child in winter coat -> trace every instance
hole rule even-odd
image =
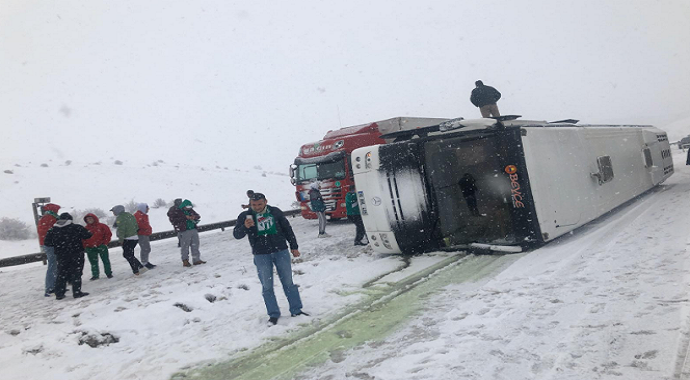
[[[134,215],[138,225],[138,244],[140,247],[140,262],[148,269],[152,269],[157,266],[149,262],[149,255],[151,251],[150,240],[150,236],[152,233],[152,228],[149,222],[149,217],[147,214],[149,210],[149,206],[145,203],[139,203],[137,206],[137,211]]]
[[[99,219],[96,215],[89,213],[84,218],[87,230],[92,233],[92,237],[83,241],[83,245],[86,251],[87,257],[90,263],[92,274],[91,281],[99,279],[99,255],[103,263],[104,271],[108,279],[113,277],[110,264],[108,248],[107,246],[111,239],[112,233],[107,225],[100,223]]]
[[[117,235],[119,240],[122,245],[123,252],[123,256],[129,263],[134,275],[139,275],[147,270],[135,256],[133,251],[138,243],[138,237],[137,232],[139,228],[135,217],[131,214],[125,211],[125,207],[122,205],[116,205],[110,211],[117,217],[116,221]]]
[[[54,291],[57,275],[57,260],[54,251],[54,247],[46,246],[44,243],[46,235],[56,222],[58,217],[59,205],[49,203],[42,207],[43,215],[39,220],[37,227],[39,241],[42,251],[46,254],[47,264],[47,270],[45,280],[45,296],[49,298]]]

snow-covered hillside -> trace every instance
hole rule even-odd
[[[172,229],[166,215],[167,207],[154,209],[153,204],[159,198],[171,203],[176,198],[185,198],[191,200],[202,217],[202,224],[234,219],[242,210],[240,205],[247,202],[245,192],[249,189],[265,192],[271,203],[286,210],[291,209],[294,199],[294,189],[287,175],[288,162],[284,173],[263,171],[260,166],[239,168],[234,165],[201,167],[161,162],[116,164],[114,159],[92,162],[71,161],[49,162],[16,162],[5,158],[0,161],[0,171],[11,171],[11,173],[0,173],[0,193],[5,201],[0,209],[0,217],[15,218],[34,227],[31,205],[35,197],[50,197],[52,202],[62,206],[61,212],[73,212],[93,208],[102,209],[109,216],[113,215],[107,210],[118,204],[126,204],[132,201],[148,203],[151,207],[150,220],[154,231],[164,231]],[[0,258],[38,252],[37,238],[29,240],[19,241],[0,240]]]
[[[2,379],[152,379],[183,378],[260,380],[269,378],[410,380],[415,379],[673,379],[688,375],[686,357],[690,333],[690,285],[689,214],[690,168],[684,165],[685,155],[674,149],[676,172],[664,185],[566,237],[531,252],[514,255],[462,257],[462,253],[435,253],[409,258],[372,254],[368,248],[352,247],[354,227],[347,223],[328,224],[329,239],[316,239],[317,222],[291,218],[303,255],[292,267],[309,317],[282,317],[276,327],[266,327],[265,309],[247,241],[235,241],[229,231],[201,233],[203,265],[183,269],[174,240],[154,242],[151,260],[160,266],[136,278],[130,273],[119,249],[110,250],[116,278],[84,283],[87,298],[58,300],[43,297],[44,266],[37,263],[0,271],[1,306],[0,363]],[[119,341],[94,347],[79,342],[95,343],[111,335]],[[279,287],[275,290],[285,313],[285,300]]]

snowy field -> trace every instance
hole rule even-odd
[[[423,284],[409,291],[392,291],[372,308],[361,308],[362,302],[401,284],[407,276],[457,254],[439,253],[411,258],[408,269],[396,273],[407,264],[402,257],[377,255],[365,248],[351,246],[354,227],[347,223],[328,224],[329,239],[316,239],[317,222],[291,218],[303,255],[292,267],[309,317],[282,317],[277,326],[267,328],[265,311],[248,243],[234,240],[230,231],[201,233],[203,266],[182,268],[174,240],[154,241],[151,260],[160,266],[135,279],[118,249],[111,250],[115,278],[83,283],[89,297],[59,301],[42,297],[44,266],[31,264],[0,272],[3,331],[0,336],[0,379],[165,379],[204,374],[242,357],[249,361],[255,349],[271,351],[265,366],[281,365],[277,378],[321,379],[669,379],[682,378],[690,338],[689,245],[690,167],[685,167],[685,155],[674,149],[675,174],[658,189],[566,237],[531,252],[504,256],[466,256],[420,279]],[[371,338],[351,346],[324,345],[325,354],[287,360],[288,355],[299,355],[315,346],[302,332],[313,331],[325,341],[332,335],[346,340],[360,331],[371,331]],[[102,341],[110,334],[119,341],[93,347],[79,341]],[[426,283],[444,286],[421,291],[417,298],[404,298]],[[218,378],[266,378],[224,371]],[[383,318],[378,322],[352,323],[369,313]],[[275,289],[284,312],[286,303],[279,288]],[[387,319],[394,322],[384,330],[379,328]]]
[[[295,199],[294,188],[290,183],[287,173],[288,161],[283,172],[265,171],[260,167],[240,168],[216,165],[200,166],[160,162],[114,164],[116,159],[94,162],[76,161],[36,161],[28,162],[0,157],[0,168],[13,173],[0,173],[0,193],[8,202],[4,202],[0,210],[0,216],[19,220],[29,225],[35,226],[31,206],[35,197],[50,197],[52,202],[62,206],[60,211],[83,215],[83,210],[95,208],[102,210],[107,217],[101,221],[112,226],[114,218],[109,210],[116,204],[126,205],[132,201],[149,203],[150,208],[150,221],[154,232],[173,230],[166,215],[168,207],[154,208],[154,202],[159,198],[170,203],[176,198],[190,199],[201,216],[201,224],[205,224],[235,219],[242,210],[240,205],[247,203],[246,190],[266,191],[270,203],[285,210],[293,209],[292,203]],[[0,258],[39,252],[38,239],[29,240],[15,241],[0,240]],[[35,236],[35,227],[30,230]],[[82,220],[76,221],[84,225]]]

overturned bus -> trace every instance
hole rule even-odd
[[[665,132],[652,126],[636,125],[577,125],[577,119],[552,122],[520,120],[518,115],[497,118],[469,120],[455,119],[433,126],[388,134],[383,137],[394,139],[395,143],[358,148],[352,154],[353,171],[361,211],[368,238],[374,250],[383,253],[413,253],[445,248],[488,248],[492,250],[514,252],[550,241],[587,223],[656,186],[673,174],[673,166],[669,143]]]

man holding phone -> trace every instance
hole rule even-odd
[[[238,215],[233,234],[236,239],[241,239],[248,236],[262,288],[262,294],[269,317],[268,324],[276,325],[281,313],[273,290],[273,265],[275,267],[289,303],[290,312],[293,317],[301,315],[309,316],[302,311],[302,303],[297,286],[293,283],[292,276],[290,252],[295,258],[300,256],[297,241],[289,222],[279,208],[267,205],[267,199],[263,193],[254,193],[250,199],[250,209]],[[288,242],[290,248],[288,252]]]

